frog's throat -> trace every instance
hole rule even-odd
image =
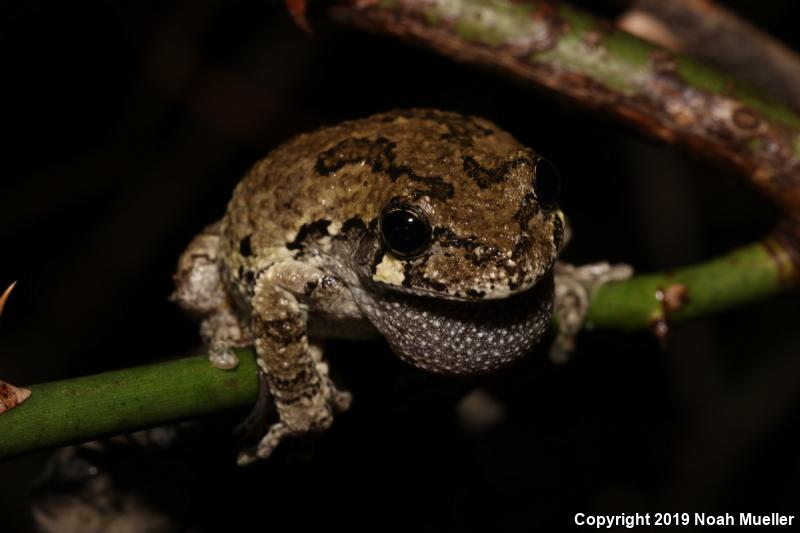
[[[530,352],[547,330],[551,319],[553,300],[553,274],[549,274],[529,290],[501,300],[469,301],[443,300],[390,291],[381,294],[362,305],[362,309],[373,324],[387,340],[395,353],[410,364],[434,373],[453,375],[469,375],[489,372],[508,365]]]

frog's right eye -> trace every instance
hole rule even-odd
[[[384,209],[380,219],[380,234],[384,247],[394,255],[400,258],[409,258],[417,256],[426,251],[430,247],[432,230],[429,222],[422,212],[410,206],[390,206]]]

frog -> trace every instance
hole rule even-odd
[[[454,376],[471,376],[496,371],[521,359],[547,335],[554,311],[561,317],[556,345],[568,353],[588,307],[589,295],[600,284],[629,275],[605,263],[587,269],[561,266],[557,260],[570,232],[558,202],[562,179],[556,166],[489,120],[461,113],[431,109],[409,109],[386,112],[301,134],[283,143],[255,164],[236,186],[223,217],[198,234],[179,258],[172,299],[198,320],[212,366],[225,370],[237,367],[236,347],[253,346],[278,417],[255,447],[239,452],[239,465],[269,457],[283,439],[324,431],[332,425],[335,414],[348,410],[353,396],[333,383],[323,352],[325,338],[385,339],[397,357],[426,372]]]

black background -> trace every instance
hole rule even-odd
[[[167,301],[175,259],[198,229],[222,215],[233,186],[250,164],[288,136],[342,120],[400,107],[436,107],[486,116],[558,164],[564,179],[562,205],[576,232],[565,259],[579,263],[604,259],[629,262],[640,271],[669,269],[707,258],[766,234],[778,217],[772,206],[740,180],[538,92],[395,41],[352,30],[312,12],[313,36],[302,33],[278,4],[255,0],[166,1],[162,2],[73,2],[33,1],[6,3],[0,21],[0,247],[0,286],[20,281],[0,322],[0,379],[21,385],[93,373],[201,351],[195,326]],[[462,430],[452,406],[469,385],[426,376],[399,363],[382,343],[334,343],[329,351],[337,380],[356,394],[354,408],[316,441],[285,444],[268,463],[242,470],[232,466],[235,443],[226,436],[242,412],[216,421],[223,444],[191,467],[173,455],[140,465],[139,482],[157,507],[169,493],[181,495],[176,516],[187,526],[217,531],[259,520],[263,527],[408,531],[557,530],[569,528],[574,513],[797,511],[800,498],[800,362],[797,294],[788,294],[674,328],[665,352],[649,333],[585,333],[570,364],[551,366],[542,350],[515,368],[480,382],[507,408],[504,421],[478,435]],[[29,531],[28,492],[48,453],[38,453],[0,465],[0,530]],[[790,43],[795,39],[798,9],[793,2],[740,2],[732,6]],[[621,5],[612,2],[603,9],[611,17]]]

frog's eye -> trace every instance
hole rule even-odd
[[[553,163],[546,159],[541,158],[536,162],[533,186],[538,201],[541,206],[545,208],[554,206],[558,201],[561,183],[559,171]]]
[[[418,210],[409,206],[390,206],[384,209],[380,219],[380,233],[384,246],[394,255],[400,258],[408,258],[416,256],[427,250],[431,241],[431,226],[423,214]]]

